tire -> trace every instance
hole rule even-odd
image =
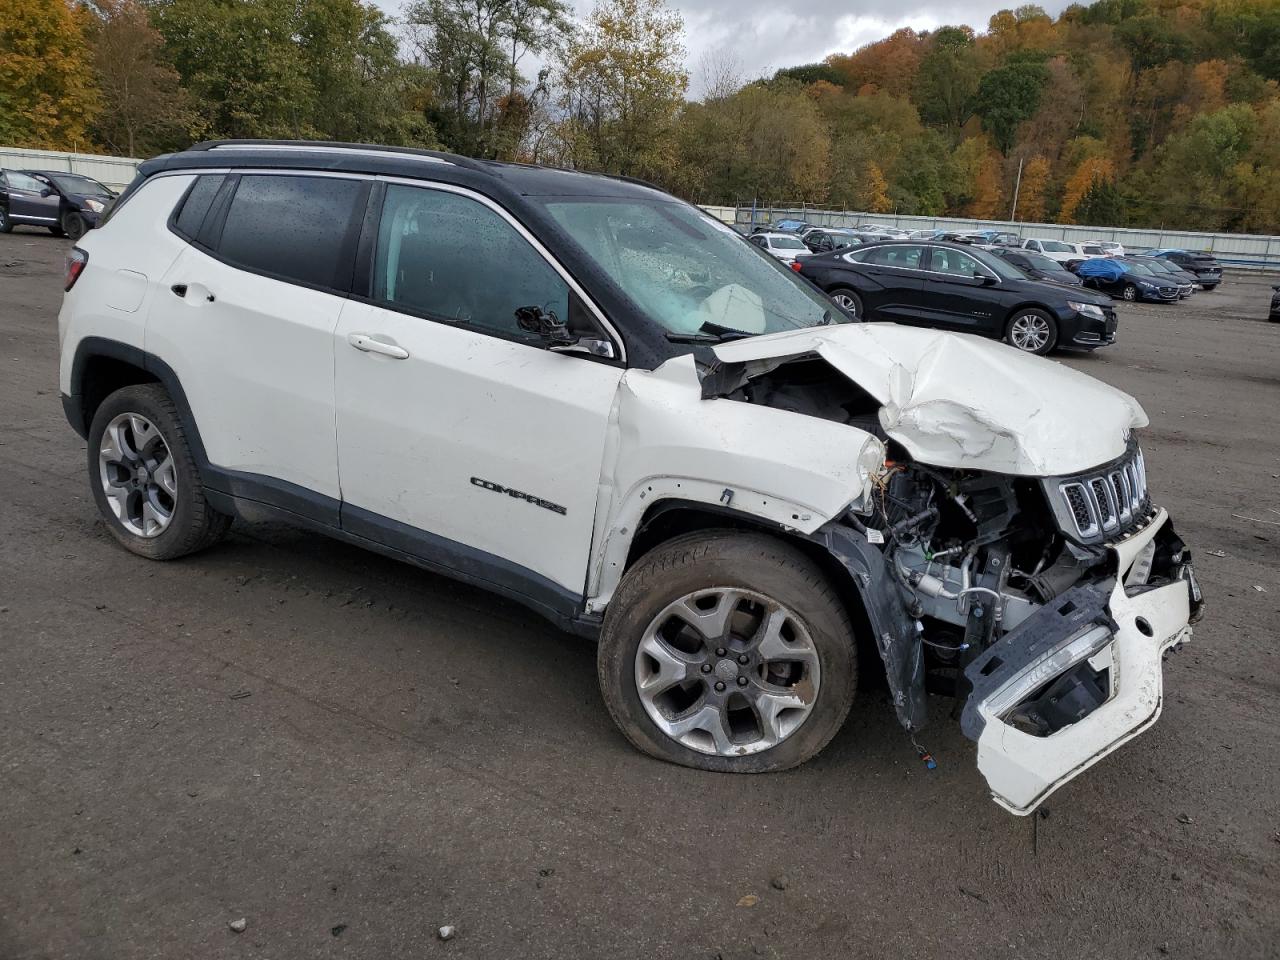
[[[6,234],[12,232],[13,225],[9,217],[8,212],[5,208],[0,207],[0,234]]]
[[[62,227],[56,225],[47,227],[47,228],[52,235],[56,237],[64,237],[66,234]]]
[[[70,211],[63,215],[61,222],[62,233],[74,242],[79,240],[89,228],[84,218],[78,212]]]
[[[607,610],[598,653],[598,674],[602,696],[615,723],[633,745],[646,754],[676,764],[715,772],[758,773],[781,771],[804,763],[821,751],[845,722],[856,687],[856,650],[849,615],[821,570],[800,552],[772,536],[731,531],[706,531],[669,540],[644,556],[628,571]],[[683,603],[685,612],[715,620],[722,611],[733,611],[728,639],[708,639],[692,626],[672,627],[690,622],[669,612]],[[685,681],[663,688],[665,667],[678,660]],[[659,726],[656,715],[671,725],[673,733]],[[652,686],[642,700],[643,678]],[[768,622],[781,625],[772,631],[763,628]]]
[[[832,301],[853,315],[858,321],[866,320],[863,301],[859,294],[851,288],[845,287],[837,287],[829,291],[828,295]]]
[[[88,435],[88,471],[94,499],[109,531],[127,550],[149,559],[169,560],[202,550],[223,537],[231,524],[231,517],[214,510],[205,499],[200,478],[175,406],[166,391],[158,383],[125,387],[107,396],[94,414]]]
[[[1210,285],[1202,285],[1202,290],[1205,292],[1210,292],[1216,289],[1218,284],[1212,284]]]
[[[1057,344],[1059,332],[1056,320],[1048,313],[1039,309],[1026,308],[1015,312],[1010,318],[1006,326],[1004,338],[1005,342],[1019,350],[1042,356],[1048,354]]]
[[[1132,284],[1126,284],[1122,291],[1122,298],[1126,301],[1131,302],[1135,302],[1139,300],[1139,293],[1137,287]]]

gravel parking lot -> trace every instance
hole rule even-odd
[[[288,527],[239,525],[222,546],[166,566],[126,554],[100,525],[86,483],[84,446],[65,423],[58,400],[56,323],[65,240],[25,229],[0,237],[0,887],[0,958],[454,957],[1276,957],[1280,933],[1280,326],[1265,322],[1271,281],[1236,276],[1180,305],[1123,305],[1117,345],[1063,361],[1137,395],[1153,420],[1143,439],[1154,490],[1193,549],[1210,607],[1192,645],[1167,663],[1164,718],[1149,732],[1059,792],[1039,818],[1014,819],[988,800],[968,743],[938,705],[922,742],[939,760],[931,772],[918,759],[879,688],[861,695],[844,730],[818,760],[788,774],[752,778],[709,775],[662,764],[635,753],[614,729],[596,692],[594,651],[511,603]],[[445,923],[458,929],[447,943],[435,933]]]

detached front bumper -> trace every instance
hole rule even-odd
[[[1160,510],[1150,524],[1111,548],[1116,575],[1101,582],[1074,587],[1038,611],[970,664],[965,673],[973,689],[962,715],[962,730],[978,743],[978,764],[997,803],[1018,816],[1030,813],[1055,790],[1152,725],[1162,708],[1162,659],[1165,652],[1189,640],[1203,602],[1185,549],[1173,534],[1166,511]]]

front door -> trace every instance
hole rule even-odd
[[[582,601],[610,414],[623,369],[617,363],[551,348],[549,341],[520,327],[516,312],[554,314],[574,331],[603,335],[583,300],[528,234],[494,204],[457,187],[386,184],[367,297],[345,306],[335,337],[338,454],[343,496],[343,528],[506,591],[556,607]]]
[[[8,187],[10,217],[16,222],[20,222],[51,226],[58,224],[59,204],[59,197],[48,184],[44,183],[29,175],[8,171],[5,176]],[[51,191],[48,196],[41,196],[45,190]]]
[[[1003,320],[1003,312],[1000,305],[1001,293],[996,275],[967,252],[948,247],[935,246],[930,249],[930,257],[924,289],[931,316],[938,324],[957,330],[988,333],[997,332]]]
[[[892,243],[854,251],[850,256],[862,265],[860,272],[872,281],[863,294],[864,306],[869,316],[910,324],[921,322],[923,313],[922,292],[924,281],[923,263],[924,248],[921,244],[903,243]]]

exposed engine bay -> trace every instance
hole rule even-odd
[[[900,721],[913,735],[928,723],[928,693],[951,697],[965,734],[979,743],[979,762],[998,802],[1014,813],[1029,813],[1048,793],[1154,721],[1159,712],[1160,657],[1190,638],[1189,624],[1199,618],[1201,599],[1186,548],[1148,495],[1143,454],[1132,436],[1119,459],[1067,476],[1023,476],[921,464],[884,427],[884,404],[818,356],[808,355],[753,372],[740,365],[715,365],[703,379],[704,395],[761,404],[854,426],[879,438],[886,452],[866,495],[812,536],[842,561],[859,584]],[[1173,599],[1175,608],[1161,629],[1150,613],[1135,616],[1128,606],[1145,609],[1144,596],[1159,605]],[[1096,732],[1082,720],[1124,712],[1114,731]],[[1120,678],[1132,686],[1121,696]]]

